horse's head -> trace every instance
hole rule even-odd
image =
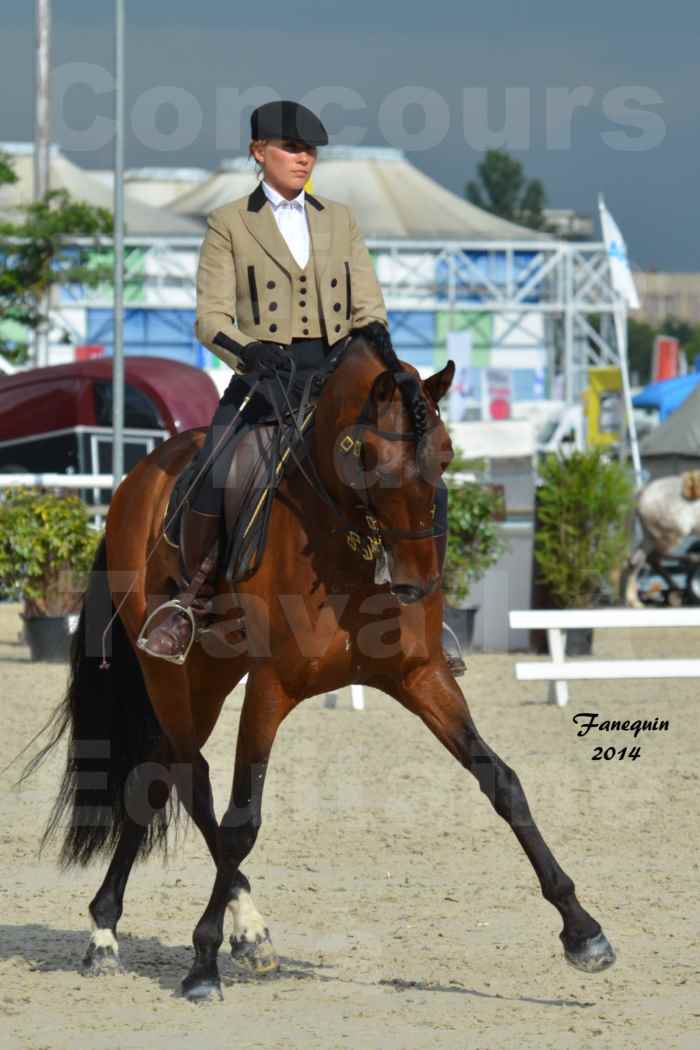
[[[336,391],[334,406],[324,422],[336,432],[332,452],[333,488],[350,522],[359,522],[358,531],[380,539],[387,552],[391,590],[403,604],[419,600],[439,586],[439,566],[435,539],[440,530],[434,521],[435,494],[442,474],[453,455],[449,437],[436,405],[448,390],[454,375],[453,362],[423,382],[412,367],[379,371],[375,355],[353,354],[338,369],[332,381]],[[327,461],[332,451],[328,448],[324,457]]]

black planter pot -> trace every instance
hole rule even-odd
[[[69,658],[71,637],[69,629],[69,619],[66,615],[59,617],[42,617],[28,618],[24,620],[26,640],[29,646],[32,660],[47,662],[68,662]]]
[[[593,639],[593,628],[574,628],[567,630],[565,652],[567,656],[590,656],[592,653]]]
[[[467,651],[472,647],[476,614],[477,614],[479,606],[461,607],[455,607],[444,604],[444,621],[454,632],[462,648]]]

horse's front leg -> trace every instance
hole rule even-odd
[[[418,716],[444,745],[477,780],[480,788],[498,813],[510,826],[528,857],[539,880],[544,898],[557,909],[564,922],[560,935],[567,960],[577,968],[592,973],[605,969],[615,961],[615,954],[597,922],[581,906],[576,896],[573,881],[561,868],[540,833],[531,814],[522,786],[515,772],[503,762],[480,736],[467,705],[451,674],[441,665],[431,664],[412,673],[388,689],[401,703]]]
[[[254,846],[261,823],[262,795],[267,764],[277,730],[283,719],[296,703],[285,691],[272,671],[257,670],[250,673],[240,720],[232,791],[228,806],[219,826],[217,872],[213,890],[207,906],[194,931],[193,938],[195,958],[189,973],[182,982],[183,993],[188,999],[199,1000],[222,994],[217,961],[219,949],[223,941],[223,928],[226,909],[230,907],[234,922],[234,933],[231,941],[233,959],[257,974],[269,973],[279,967],[266,925],[253,904],[248,881],[239,868]]]
[[[654,543],[647,535],[640,545],[631,554],[623,568],[620,579],[620,597],[628,608],[645,608],[639,597],[639,577],[642,571],[647,564],[650,555],[654,550]]]

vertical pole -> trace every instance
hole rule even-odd
[[[49,162],[50,136],[49,89],[50,62],[51,18],[50,0],[35,0],[35,117],[33,165],[34,177],[33,198],[35,202],[39,201],[49,189],[50,183]],[[46,323],[42,323],[34,332],[34,364],[40,367],[48,364],[48,329]],[[49,309],[49,295],[42,297],[39,305],[41,313],[46,317]]]
[[[575,388],[574,379],[574,304],[573,255],[571,249],[567,247],[564,257],[564,355],[565,386],[564,395],[566,404],[572,404],[578,392]]]
[[[35,38],[36,42],[35,65],[35,121],[34,164],[34,200],[39,201],[49,188],[49,150],[50,128],[49,105],[50,45],[51,28],[50,23],[50,0],[35,0]]]
[[[114,489],[119,485],[124,472],[123,428],[124,424],[124,364],[123,341],[124,277],[124,51],[124,0],[115,0],[115,139],[114,162],[114,227],[113,234],[114,256],[113,357],[113,463]]]
[[[451,246],[447,254],[447,304],[448,308],[447,319],[447,329],[445,333],[445,359],[449,358],[450,347],[449,340],[449,335],[454,329],[454,316],[456,296],[456,268],[455,253]],[[443,361],[438,362],[434,356],[433,363],[433,368],[442,368],[444,363]],[[450,403],[448,399],[448,419],[450,410],[449,407]],[[450,422],[456,422],[451,419]]]

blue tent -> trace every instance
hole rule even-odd
[[[643,408],[655,408],[659,410],[661,423],[678,408],[679,408],[700,383],[700,372],[694,372],[686,375],[649,384],[632,399],[634,407]]]

